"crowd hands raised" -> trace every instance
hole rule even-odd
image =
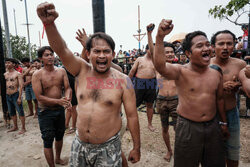
[[[73,167],[82,166],[128,166],[127,160],[121,149],[120,129],[124,126],[122,113],[126,112],[127,125],[133,140],[133,147],[128,157],[128,161],[135,163],[140,160],[140,134],[137,108],[145,101],[149,130],[154,131],[152,123],[155,106],[161,118],[162,130],[162,136],[167,148],[164,158],[169,162],[174,156],[174,166],[178,167],[211,166],[221,167],[226,166],[231,167],[238,166],[239,159],[240,139],[239,112],[236,95],[241,93],[250,98],[250,67],[246,64],[247,57],[238,54],[235,50],[237,39],[233,33],[227,30],[216,32],[210,42],[204,32],[198,31],[188,33],[183,41],[165,42],[164,38],[170,34],[174,27],[173,21],[163,19],[155,31],[157,31],[154,45],[152,34],[155,28],[153,22],[146,27],[148,40],[145,51],[135,49],[127,51],[120,51],[115,55],[115,44],[112,38],[104,33],[96,33],[88,37],[83,27],[76,32],[76,38],[83,47],[81,54],[74,53],[70,50],[57,30],[55,22],[58,15],[53,4],[49,3],[42,3],[37,8],[37,13],[45,27],[50,46],[43,47],[38,50],[38,58],[31,63],[25,58],[20,67],[17,60],[11,59],[6,59],[6,71],[5,75],[9,115],[14,122],[14,126],[9,132],[18,130],[16,113],[17,109],[22,125],[21,134],[26,132],[25,119],[21,99],[24,86],[29,109],[29,116],[33,115],[38,118],[44,146],[44,153],[48,164],[52,167],[57,163],[63,165],[67,164],[60,157],[64,133],[68,126],[70,117],[74,120],[72,126],[77,132],[72,143],[69,165]],[[169,116],[174,122],[175,138],[174,151],[171,147],[169,136]],[[99,87],[97,81],[111,79],[108,86],[113,88]],[[53,148],[53,141],[55,137],[56,155],[54,161]],[[71,114],[65,118],[64,110]],[[112,87],[117,85],[119,79],[119,89]],[[54,51],[60,57],[55,59]],[[132,83],[133,87],[129,89],[127,85]],[[34,114],[32,100],[35,104],[35,112]],[[8,113],[4,113],[6,121]],[[238,50],[242,49],[238,43]],[[88,87],[90,83],[95,87]],[[23,72],[21,67],[25,66]],[[139,87],[141,82],[143,88]],[[71,76],[73,80],[71,85]]]

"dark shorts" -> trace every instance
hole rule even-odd
[[[210,121],[204,122],[194,122],[190,120],[184,118],[180,116],[178,116],[176,127],[175,136],[174,164],[174,167],[198,167],[200,163],[205,167],[225,167],[225,150],[222,138],[222,134],[218,119],[216,117]]]
[[[11,95],[6,94],[6,99],[8,108],[9,114],[11,117],[16,115],[16,109],[18,112],[19,116],[24,116],[24,113],[22,103],[19,105],[17,102],[17,100],[19,96],[19,92],[17,92]]]
[[[72,89],[72,97],[71,102],[72,106],[74,106],[78,104],[76,96],[75,90]]]
[[[86,143],[80,140],[77,133],[76,134],[75,139],[73,140],[71,148],[71,152],[69,166],[72,167],[84,167],[88,166],[103,167],[122,167],[121,150],[121,144],[120,137],[119,133],[112,137],[107,141],[105,143],[99,144],[94,144]]]
[[[136,106],[139,107],[142,103],[144,101],[148,103],[154,103],[154,102],[156,98],[156,92],[157,82],[156,78],[149,79],[145,79],[135,78],[134,83],[135,92],[136,96]]]
[[[62,140],[64,135],[65,129],[65,114],[64,109],[63,107],[59,107],[56,109],[52,109],[54,110],[48,109],[44,109],[42,112],[40,108],[38,111],[38,117],[40,129],[44,143],[44,148],[52,148],[54,138],[58,141]]]
[[[226,112],[227,121],[228,125],[228,129],[230,134],[230,136],[226,141],[226,157],[231,160],[238,161],[240,157],[240,121],[238,108],[237,107],[233,109]]]
[[[176,110],[178,105],[178,96],[165,97],[165,96],[158,95],[157,98],[156,102],[156,106],[157,110],[160,115],[162,127],[168,127],[169,123],[169,116],[171,116],[174,123],[176,123],[177,118],[177,114]]]
[[[26,100],[36,100],[36,99],[32,86],[32,84],[28,84],[30,85],[25,86],[25,92]]]

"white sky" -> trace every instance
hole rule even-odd
[[[209,39],[217,31],[225,29],[231,30],[237,37],[243,34],[239,26],[233,24],[226,20],[219,21],[214,19],[208,14],[208,10],[216,5],[225,5],[230,0],[105,0],[105,21],[106,33],[112,36],[116,44],[116,51],[120,50],[120,44],[123,50],[129,50],[134,48],[138,48],[138,41],[133,36],[133,34],[137,34],[138,26],[138,5],[140,5],[141,25],[142,33],[146,33],[146,26],[150,23],[154,23],[156,27],[153,34],[153,39],[155,40],[156,29],[163,18],[172,19],[175,26],[173,31],[164,39],[167,40],[174,34],[181,32],[189,32],[199,30],[206,32]],[[51,0],[47,2],[52,2],[54,3],[59,14],[56,23],[58,29],[70,49],[74,52],[81,52],[82,48],[80,43],[75,38],[77,29],[84,27],[88,35],[93,33],[92,8],[92,0]],[[6,0],[8,16],[9,28],[11,34],[15,35],[14,14],[13,9],[15,9],[16,13],[17,34],[21,36],[27,37],[27,33],[26,26],[22,25],[26,22],[24,1],[16,0]],[[36,13],[36,8],[38,4],[44,2],[44,0],[27,0],[29,22],[34,24],[30,26],[30,33],[31,43],[39,45],[39,30],[42,35],[42,24]],[[2,4],[1,2],[0,15],[2,27],[4,27],[4,24],[2,8]],[[242,22],[248,23],[248,16],[246,15],[239,20]],[[141,48],[147,44],[147,39],[145,36],[141,43]],[[48,45],[46,36],[41,41],[42,45]]]

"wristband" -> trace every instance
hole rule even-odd
[[[45,30],[47,28],[45,27],[52,24],[43,24],[42,39],[43,39]]]
[[[227,123],[225,122],[221,122],[220,120],[219,125],[223,125],[227,126]]]

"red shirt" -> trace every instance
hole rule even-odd
[[[22,73],[23,70],[22,67],[18,66],[19,67],[15,68],[15,70],[21,73]]]

